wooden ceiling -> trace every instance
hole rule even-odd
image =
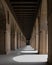
[[[17,21],[17,22],[19,25],[22,31],[26,37],[26,39],[30,40],[28,39],[30,39],[33,27],[33,25],[35,22],[38,11],[38,10],[41,0],[10,0],[10,3],[13,10],[15,14]]]

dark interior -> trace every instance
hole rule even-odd
[[[21,29],[27,40],[30,40],[31,35],[33,28],[34,22],[35,24],[37,13],[38,15],[38,11],[40,4],[41,0],[10,0],[9,2],[12,8],[13,12],[15,15],[17,22],[19,25],[19,26]]]

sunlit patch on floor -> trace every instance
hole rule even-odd
[[[47,62],[48,55],[22,55],[14,57],[13,56],[13,60],[17,62]]]
[[[34,47],[33,49],[30,45],[27,45],[26,47],[21,50],[28,51],[29,50],[30,51],[34,51]]]
[[[21,51],[21,53],[34,53],[34,54],[39,52],[36,50],[34,51]]]

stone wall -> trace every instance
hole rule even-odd
[[[2,22],[2,19],[1,22],[2,22],[2,28],[1,28],[1,23],[0,23],[0,31],[1,33],[0,33],[0,52],[1,54],[3,53],[4,55],[5,53],[7,54],[10,53],[12,50],[15,50],[22,47],[21,46],[17,46],[21,44],[21,38],[20,35],[22,33],[23,34],[21,31],[20,27],[18,26],[18,24],[14,16],[13,15],[7,3],[5,0],[1,0],[1,3],[2,3],[4,10],[5,16],[4,16],[5,19],[4,19],[5,23]],[[24,38],[24,40],[26,40],[25,36],[23,35]],[[1,8],[1,5],[0,5]],[[2,17],[0,18],[1,19]],[[4,28],[4,29],[1,29]],[[17,33],[20,33],[20,34]],[[24,46],[24,43],[23,43]],[[1,31],[1,30],[3,30]],[[26,43],[26,41],[25,42]],[[2,12],[2,11],[1,12]]]

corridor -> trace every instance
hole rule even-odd
[[[52,0],[0,0],[0,65],[52,65]]]
[[[48,56],[45,54],[35,54],[38,52],[35,52],[36,51],[36,50],[33,50],[34,49],[29,45],[27,46],[22,49],[21,49],[14,51],[7,55],[0,55],[0,65],[47,65],[47,60]],[[26,52],[24,51],[30,51],[31,53],[29,55],[29,52],[24,53],[20,52],[22,51]],[[31,51],[35,51],[34,52],[34,53],[33,52]]]

